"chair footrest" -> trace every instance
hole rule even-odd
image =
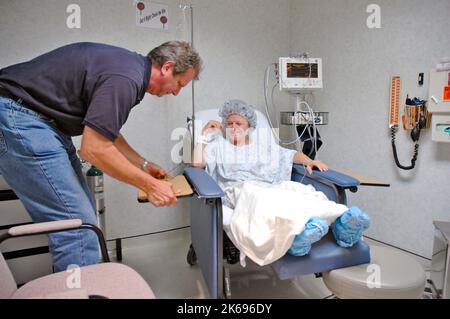
[[[345,248],[341,247],[336,243],[333,235],[329,232],[325,237],[313,245],[309,254],[304,256],[298,257],[287,254],[280,259],[272,263],[272,267],[275,271],[281,280],[290,279],[295,277],[314,273],[318,273],[361,264],[370,263],[370,248],[365,242],[361,241],[351,248]]]

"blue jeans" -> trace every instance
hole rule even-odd
[[[70,136],[65,135],[57,129],[54,122],[14,101],[0,96],[0,173],[19,198],[34,222],[44,222],[69,219],[81,219],[83,223],[96,224],[95,205],[91,193],[83,176],[81,164]],[[49,246],[53,257],[54,271],[65,271],[69,265],[75,264],[81,266],[97,263],[99,258],[98,240],[94,232],[90,230],[75,230],[49,234]]]

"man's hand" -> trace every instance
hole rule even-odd
[[[170,177],[168,173],[168,172],[158,165],[154,163],[149,163],[147,166],[147,173],[157,179],[163,179],[167,177]]]
[[[313,173],[313,167],[317,167],[320,171],[326,171],[328,170],[328,166],[322,162],[318,160],[312,160],[306,167],[306,169],[310,175],[311,174]]]
[[[156,207],[169,206],[173,206],[177,204],[177,200],[176,196],[181,192],[177,190],[174,190],[172,184],[168,182],[161,180],[157,180],[155,179],[150,187],[150,189],[146,191],[148,200]]]

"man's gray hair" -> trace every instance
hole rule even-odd
[[[192,48],[188,42],[180,41],[170,41],[166,42],[150,51],[147,57],[151,60],[152,64],[157,64],[155,65],[161,66],[168,61],[173,61],[175,64],[174,71],[174,75],[185,73],[190,67],[193,67],[195,71],[195,79],[198,79],[198,76],[202,68],[202,61],[198,53]]]
[[[257,115],[253,107],[245,102],[240,100],[227,100],[224,104],[219,111],[219,115],[222,119],[222,123],[226,126],[228,116],[235,114],[239,115],[245,118],[249,123],[250,127],[256,128],[257,122]]]

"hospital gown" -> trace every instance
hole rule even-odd
[[[296,151],[284,148],[275,143],[272,137],[261,134],[251,136],[251,143],[243,146],[235,146],[221,136],[219,136],[211,143],[207,145],[204,150],[204,154],[207,165],[207,171],[223,190],[227,190],[238,182],[247,181],[253,181],[274,184],[284,181],[290,181],[291,177],[293,161]],[[223,204],[231,208],[235,206],[227,195],[223,200]]]

